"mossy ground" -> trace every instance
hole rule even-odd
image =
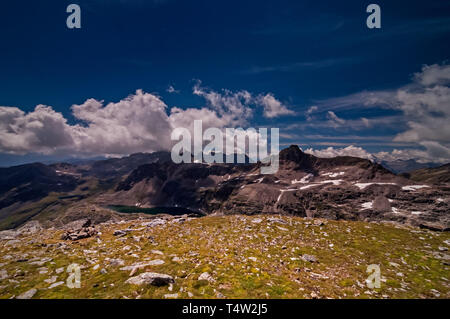
[[[167,294],[177,294],[179,298],[314,298],[450,298],[450,289],[448,260],[443,259],[449,253],[441,248],[449,246],[450,234],[430,231],[389,224],[342,221],[327,221],[321,226],[314,225],[314,220],[293,217],[265,216],[214,216],[192,219],[181,223],[168,221],[165,225],[149,228],[140,226],[143,221],[135,221],[99,226],[100,236],[73,242],[59,240],[62,231],[48,230],[36,236],[22,238],[20,243],[0,242],[0,271],[6,271],[7,278],[0,280],[0,298],[15,297],[32,288],[38,289],[33,298],[163,298]],[[175,280],[175,285],[159,287],[131,285],[125,282],[130,276],[130,271],[122,271],[120,266],[111,265],[106,258],[123,260],[125,266],[157,259],[163,259],[165,264],[139,269],[134,275],[147,271],[171,275]],[[65,283],[50,290],[46,279],[57,276],[56,282],[66,281],[68,274],[65,270],[70,263],[82,264],[81,277],[81,288],[68,288]],[[369,289],[365,282],[368,276],[367,265],[378,264],[381,270],[381,288]],[[120,239],[113,235],[114,229],[135,229]],[[198,280],[199,275],[207,271],[215,281]],[[318,262],[311,263],[300,258],[305,254],[314,255]],[[57,274],[56,270],[64,266],[64,272]],[[35,265],[33,261],[44,261],[43,265]],[[285,222],[270,221],[274,217]],[[40,274],[39,270],[48,272]]]

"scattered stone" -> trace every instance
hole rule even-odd
[[[439,298],[441,294],[436,289],[432,289],[430,290],[433,295],[437,298]]]
[[[205,272],[201,274],[198,278],[198,280],[205,280],[209,282],[213,282],[214,280],[212,276],[207,272]]]
[[[82,226],[80,229],[66,231],[61,237],[62,240],[67,240],[76,241],[82,239],[91,237],[97,234],[97,232],[95,228],[91,226],[91,221],[87,220]]]
[[[399,264],[398,264],[394,262],[389,262],[389,265],[395,267],[399,267]]]
[[[26,262],[30,259],[24,258],[20,258],[15,261],[19,263],[23,262]]]
[[[113,234],[114,236],[121,237],[126,236],[127,232],[123,230],[115,230]]]
[[[0,280],[3,280],[9,278],[8,274],[6,270],[1,270],[0,273]]]
[[[53,276],[49,278],[44,280],[44,282],[48,283],[49,284],[55,283],[57,279],[57,276]]]
[[[109,264],[111,266],[122,266],[126,263],[121,259],[119,258],[115,259],[105,258],[105,259]]]
[[[17,299],[30,299],[37,293],[37,289],[33,288],[34,289],[31,289],[20,295],[15,298]]]
[[[152,266],[161,265],[165,263],[163,260],[157,259],[158,260],[154,260],[144,263],[138,263],[133,265],[127,266],[120,268],[120,270],[125,271],[131,271],[147,267],[148,266]]]
[[[319,279],[329,279],[329,277],[324,275],[312,272],[310,272],[309,275],[314,278]]]
[[[32,235],[39,232],[43,229],[39,222],[40,221],[29,221],[17,230],[17,233],[21,234],[19,235],[27,236]]]
[[[374,199],[372,208],[374,211],[381,212],[388,212],[392,211],[391,205],[388,199],[384,196],[379,196]]]
[[[21,243],[21,241],[17,239],[12,239],[14,240],[10,240],[6,242],[5,246],[15,246]]]
[[[152,266],[161,265],[165,263],[164,261],[160,259],[155,259],[157,260],[153,260],[149,262],[148,261],[148,265]]]
[[[262,219],[260,218],[254,218],[252,221],[252,223],[261,223],[262,221]]]
[[[16,231],[12,230],[3,230],[5,231],[0,231],[0,240],[12,240],[16,238],[19,234]]]
[[[48,289],[52,289],[64,284],[64,281],[58,281],[60,282],[56,282],[49,286]]]
[[[270,217],[269,219],[268,217],[268,222],[277,223],[283,224],[287,224],[287,222],[283,220],[284,219]]]
[[[150,272],[146,272],[134,277],[129,278],[126,282],[127,283],[135,285],[147,285],[162,286],[167,285],[171,283],[174,283],[174,279],[170,276],[169,275]]]
[[[174,299],[178,298],[178,293],[174,293],[176,294],[166,294],[165,293],[164,298],[169,299]]]
[[[48,262],[52,261],[52,258],[48,257],[46,257],[42,258],[42,259],[31,262],[29,263],[32,265],[42,266]]]
[[[305,254],[300,257],[305,261],[313,263],[316,263],[317,262],[317,258],[313,255]]]
[[[44,274],[48,273],[48,268],[44,267],[38,269],[39,273],[40,274]]]
[[[163,225],[167,223],[167,221],[163,219],[158,218],[148,222],[146,222],[141,224],[142,226],[150,228],[153,227],[160,225]]]
[[[314,220],[313,224],[315,225],[313,226],[321,226],[325,225],[325,222],[321,220]]]

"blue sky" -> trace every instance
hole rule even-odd
[[[255,112],[244,121],[246,126],[280,127],[283,144],[295,143],[316,150],[333,147],[332,151],[352,145],[371,153],[409,150],[398,158],[416,157],[422,160],[438,159],[444,163],[449,157],[449,138],[424,133],[428,122],[415,119],[405,100],[418,94],[448,88],[447,68],[450,51],[450,3],[442,0],[416,1],[254,1],[98,0],[75,1],[81,7],[82,29],[71,30],[66,27],[66,7],[73,1],[3,1],[0,5],[0,106],[18,108],[26,114],[40,104],[49,106],[67,120],[67,125],[87,124],[73,114],[72,105],[81,105],[91,98],[101,101],[117,103],[140,89],[159,98],[168,108],[195,109],[206,107],[216,110],[206,94],[212,92],[229,97],[245,90],[256,98],[251,107]],[[11,128],[4,128],[4,135],[0,129],[0,165],[75,155],[69,147],[58,148],[62,141],[55,141],[50,148],[28,142],[34,131],[16,130],[13,137],[28,145],[11,146]],[[272,117],[264,116],[256,97],[269,94],[291,112]],[[373,2],[379,4],[382,11],[382,28],[377,30],[366,28],[366,6]],[[445,120],[449,113],[441,109],[431,114],[429,104],[425,115]],[[424,84],[420,80],[427,76],[444,79]],[[410,94],[403,100],[397,100],[398,92]],[[415,137],[416,126],[410,124],[415,123],[423,128]],[[141,150],[149,151],[153,144],[144,144]],[[193,94],[197,85],[205,94]],[[12,121],[8,116],[0,121]],[[125,147],[116,153],[129,151]],[[167,92],[170,85],[175,92]]]

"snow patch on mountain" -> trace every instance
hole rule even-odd
[[[354,185],[358,187],[362,190],[368,187],[368,186],[376,184],[377,185],[398,185],[395,183],[384,183],[378,182],[374,182],[372,183],[355,183]]]
[[[344,172],[334,172],[336,173],[330,172],[325,173],[321,174],[321,176],[328,176],[333,178],[344,175],[346,173]]]
[[[425,185],[410,185],[402,187],[402,190],[408,191],[412,191],[424,188],[428,188],[431,186]]]
[[[373,207],[373,201],[369,202],[366,202],[360,205],[363,207],[363,210],[368,209],[372,209]]]

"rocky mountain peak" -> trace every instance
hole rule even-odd
[[[279,154],[279,156],[280,160],[291,161],[292,161],[297,163],[302,161],[302,159],[309,156],[303,152],[297,145],[292,145],[287,148],[282,150]]]

